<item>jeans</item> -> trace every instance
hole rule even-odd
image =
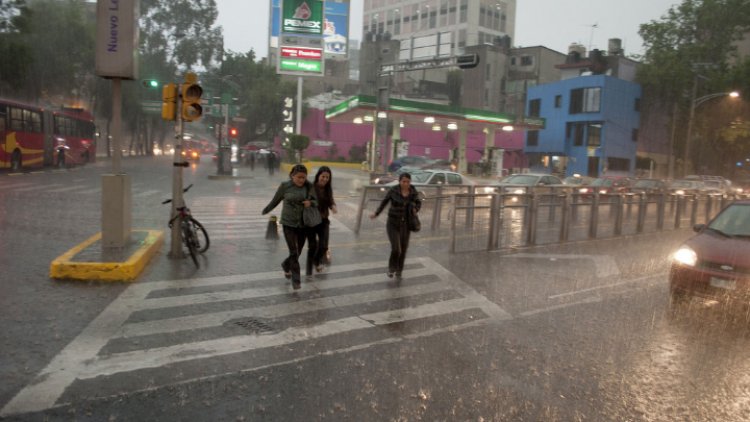
[[[326,259],[328,248],[330,225],[330,221],[328,218],[324,218],[321,224],[313,228],[313,239],[317,239],[317,247],[313,257],[312,262],[316,267],[326,263]],[[312,250],[311,246],[310,250]]]
[[[391,252],[389,260],[389,272],[394,272],[399,276],[403,270],[406,254],[408,247],[410,235],[406,220],[402,218],[391,217],[389,216],[386,227],[389,240],[391,244]]]
[[[289,255],[282,263],[282,267],[285,272],[291,272],[293,283],[299,283],[301,279],[300,271],[299,258],[304,247],[305,241],[308,237],[311,238],[311,243],[313,242],[310,229],[303,227],[293,227],[284,225],[283,228],[284,237],[288,247]],[[310,253],[308,250],[308,265],[311,265]],[[308,275],[312,273],[308,270]]]

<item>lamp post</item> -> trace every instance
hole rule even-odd
[[[728,97],[736,98],[740,95],[737,91],[708,94],[695,99],[697,84],[694,84],[693,89],[692,98],[694,98],[691,104],[687,130],[683,161],[683,176],[688,176],[688,163],[692,132],[693,121],[696,108],[703,104],[709,100],[719,97],[730,96]]]

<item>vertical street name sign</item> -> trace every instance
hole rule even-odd
[[[137,24],[139,0],[98,0],[97,6],[96,53],[96,75],[107,78],[138,79],[138,66],[137,53],[139,29]]]

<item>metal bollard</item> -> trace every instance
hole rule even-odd
[[[267,229],[265,237],[267,239],[275,240],[279,239],[278,231],[277,217],[272,215],[269,219],[267,227]]]
[[[647,201],[647,197],[645,193],[641,193],[639,197],[636,230],[637,233],[643,233],[645,222],[647,207],[648,203]]]

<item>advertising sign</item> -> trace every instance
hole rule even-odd
[[[97,76],[108,78],[138,79],[138,64],[137,53],[139,29],[137,24],[139,0],[98,0],[97,5],[97,18],[95,68]]]
[[[325,53],[339,56],[347,54],[349,21],[349,2],[338,2],[326,1],[325,6],[324,23],[323,34],[325,46]]]
[[[296,33],[316,35],[323,35],[323,15],[324,9],[322,0],[283,0],[281,31],[285,33]]]

